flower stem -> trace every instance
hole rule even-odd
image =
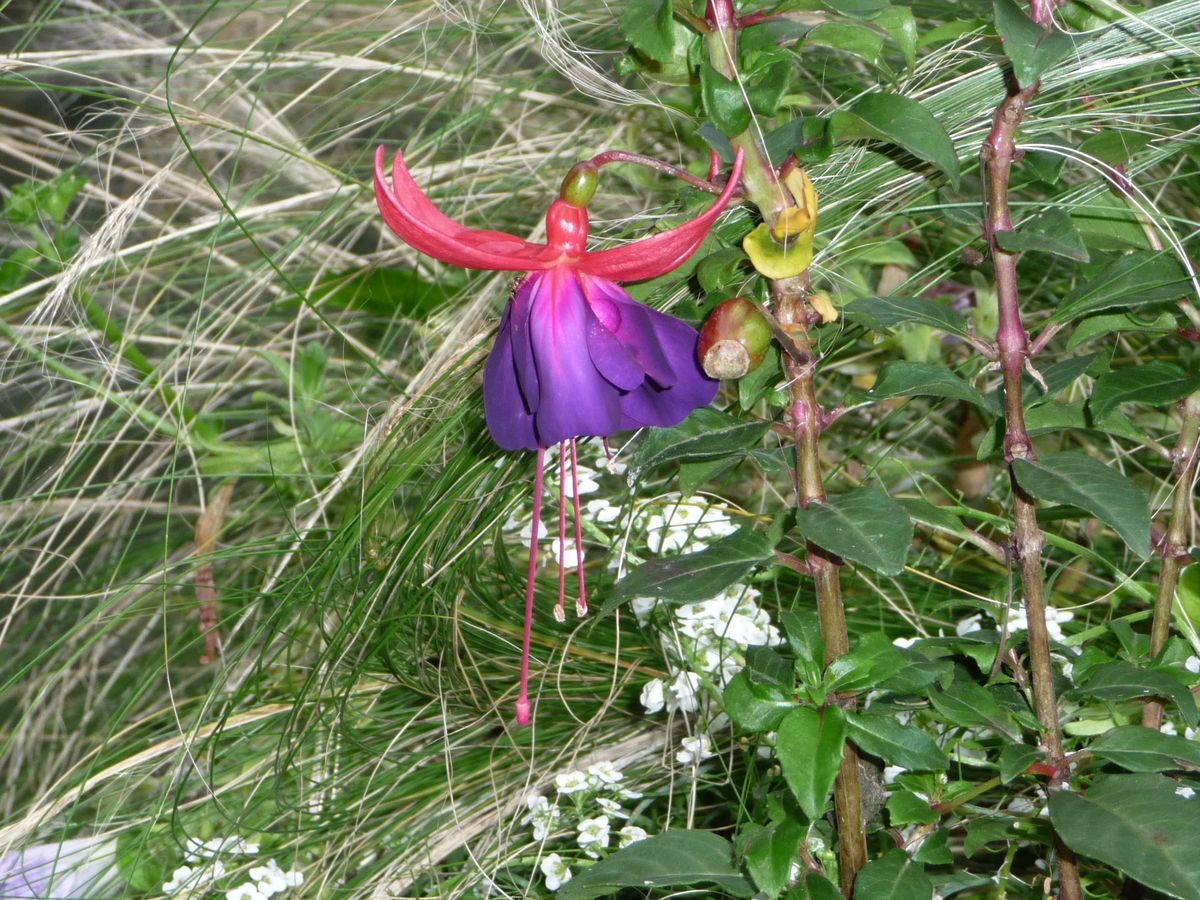
[[[614,163],[627,163],[640,165],[679,179],[700,190],[717,195],[721,194],[723,186],[698,177],[684,169],[655,158],[632,152],[619,150],[608,150],[593,157],[588,161],[597,168]]]
[[[808,275],[804,274],[770,283],[775,303],[775,317],[785,333],[780,339],[787,352],[781,354],[791,398],[790,424],[796,450],[795,477],[798,506],[825,501],[819,451],[819,438],[822,426],[822,410],[817,400],[815,384],[816,360],[807,305]],[[834,790],[834,809],[837,822],[840,882],[843,895],[850,897],[859,871],[866,864],[867,852],[857,749],[847,741]],[[840,587],[840,561],[810,542],[806,548],[806,564],[814,580],[826,665],[849,651],[849,642]],[[746,197],[756,205],[767,224],[774,223],[782,211],[794,202],[750,129],[730,139],[734,147],[745,151],[743,182]],[[704,37],[711,65],[725,77],[738,81],[736,61],[736,23],[731,14],[732,5],[723,1],[710,4],[709,24],[713,28]],[[832,702],[852,703],[848,698],[832,697]]]
[[[1038,82],[1023,89],[1013,87],[997,109],[994,126],[980,151],[981,167],[986,173],[985,192],[987,201],[986,234],[995,269],[999,322],[996,341],[1003,378],[1005,425],[1004,451],[1012,490],[1014,527],[1010,547],[1011,556],[1018,567],[1028,623],[1030,674],[1035,711],[1042,733],[1042,743],[1057,774],[1047,785],[1052,792],[1066,787],[1069,777],[1063,750],[1046,621],[1042,555],[1045,539],[1037,522],[1034,500],[1020,487],[1011,463],[1018,458],[1032,461],[1035,457],[1024,419],[1022,378],[1031,356],[1029,339],[1021,318],[1017,277],[1017,255],[1003,250],[996,241],[997,234],[1014,230],[1009,207],[1009,185],[1011,169],[1017,155],[1015,137],[1029,100],[1038,93]],[[1075,858],[1059,840],[1057,844],[1059,876],[1063,900],[1078,900],[1082,895]]]

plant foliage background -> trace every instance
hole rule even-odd
[[[838,756],[797,738],[829,689],[858,697],[848,734],[867,755],[869,857],[855,897],[1042,896],[1055,863],[1054,832],[1077,854],[1091,896],[1116,896],[1127,878],[1174,897],[1200,897],[1194,835],[1200,581],[1183,558],[1170,641],[1154,655],[1148,637],[1166,529],[1179,521],[1184,553],[1194,543],[1192,484],[1169,459],[1197,387],[1192,254],[1200,204],[1200,5],[1072,1],[1055,12],[1068,44],[1014,43],[1009,4],[844,0],[740,7],[785,15],[743,32],[741,88],[714,81],[689,24],[704,8],[661,2],[267,2],[143,5],[81,2],[15,3],[4,9],[0,440],[0,852],[94,836],[119,873],[110,894],[159,897],[191,866],[194,894],[230,890],[268,857],[304,878],[277,889],[296,896],[545,896],[550,852],[576,874],[558,890],[580,897],[698,885],[706,895],[826,896],[838,879],[826,799]],[[828,507],[791,516],[791,452],[778,354],[682,427],[614,443],[615,467],[592,447],[585,552],[599,612],[561,627],[550,616],[555,566],[543,567],[535,632],[536,726],[513,725],[531,459],[495,449],[483,428],[478,373],[511,279],[445,268],[401,246],[381,223],[369,183],[374,147],[403,148],[418,180],[454,219],[536,238],[561,176],[575,161],[616,146],[706,171],[708,148],[749,127],[781,158],[797,149],[821,199],[811,278],[835,309],[816,330],[821,402],[846,410],[821,438]],[[1016,477],[1039,503],[1059,709],[1073,785],[1048,806],[1027,682],[1020,594],[1003,551],[1012,527],[998,376],[971,341],[996,334],[996,290],[983,236],[979,155],[1012,65],[1043,80],[1019,133],[1012,197],[1023,311],[1029,328],[1056,326],[1025,384],[1029,429],[1042,462]],[[740,247],[756,219],[747,207],[727,213],[695,260],[634,294],[696,323],[725,296],[761,291]],[[709,201],[641,169],[607,169],[593,211],[594,237],[615,242],[646,233]],[[813,647],[813,583],[773,554],[801,555],[808,539],[839,555],[853,661],[830,673]],[[879,93],[919,103],[948,141],[902,106],[898,118],[856,103]],[[259,850],[226,853],[217,879],[194,843],[239,839]],[[582,840],[584,820],[604,814],[597,797],[621,807],[602,846]],[[1165,703],[1165,733],[1138,725],[1148,696]],[[656,837],[616,850],[625,823]],[[594,769],[587,789],[560,778]],[[838,129],[850,109],[869,127]]]

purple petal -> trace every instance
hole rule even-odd
[[[37,845],[0,856],[0,898],[97,898],[117,895],[116,841],[110,838],[91,837]]]
[[[531,412],[537,409],[540,401],[540,384],[531,344],[529,320],[536,298],[543,288],[544,273],[531,273],[521,280],[506,311],[511,327],[511,338],[517,379],[525,404],[525,409]]]
[[[641,330],[638,335],[641,346],[651,346],[669,363],[670,373],[665,377],[660,373],[651,373],[651,377],[638,388],[621,397],[622,428],[646,426],[669,427],[683,421],[694,409],[706,406],[715,398],[720,383],[704,374],[697,359],[698,332],[681,320],[645,307],[639,307],[636,314],[632,315],[622,306],[623,324],[638,320]]]
[[[507,450],[536,449],[538,445],[534,429],[534,419],[526,404],[518,382],[518,367],[514,357],[511,324],[513,305],[509,305],[503,316],[494,346],[485,366],[483,387],[485,416],[489,430],[498,446]]]
[[[616,336],[637,360],[643,371],[662,386],[668,386],[674,382],[675,375],[672,366],[659,342],[654,326],[654,316],[679,322],[672,317],[653,311],[634,300],[617,284],[593,276],[586,281],[594,308],[602,308],[607,304],[615,308],[618,325],[615,330]]]
[[[536,433],[543,447],[572,437],[588,435],[609,435],[617,429],[621,416],[618,390],[601,375],[588,352],[588,320],[597,321],[588,308],[577,274],[568,267],[551,269],[541,280],[542,289],[537,292],[530,314],[530,343],[541,389],[539,404],[534,411]]]

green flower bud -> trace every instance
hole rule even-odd
[[[712,378],[735,379],[743,377],[761,364],[772,340],[772,334],[767,321],[754,303],[744,298],[734,297],[721,303],[714,309],[701,330],[698,348],[698,359],[705,372]]]
[[[564,178],[560,191],[560,198],[570,205],[582,208],[586,206],[595,195],[598,185],[599,171],[597,167],[589,162],[583,162],[572,167]]]

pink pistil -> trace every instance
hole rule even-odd
[[[558,563],[559,572],[558,583],[558,597],[554,612],[555,619],[560,623],[565,622],[565,586],[566,524],[565,519],[566,513],[565,494],[566,472],[566,441],[559,444],[560,469],[559,476],[560,493],[559,500],[559,522]]]
[[[540,520],[545,448],[539,447],[536,453],[536,468],[529,562],[528,566],[522,653],[519,690],[516,710],[518,725],[528,725],[531,719],[531,709],[528,696],[529,662],[531,647],[531,635]]]
[[[579,590],[579,595],[577,601],[577,616],[583,616],[587,614],[587,603],[582,548],[581,515],[577,472],[578,468],[576,444],[575,438],[570,439],[573,511],[574,516],[575,547],[577,558],[577,571]],[[562,602],[562,577],[560,573],[560,605]]]

